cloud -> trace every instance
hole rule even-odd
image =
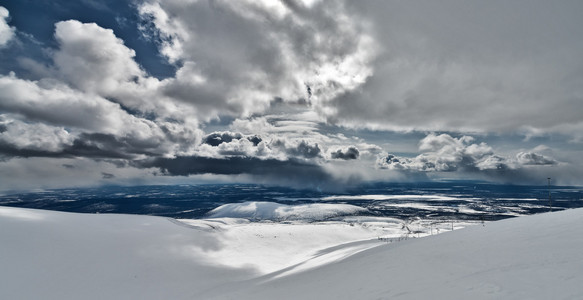
[[[5,112],[20,114],[30,120],[44,122],[58,126],[70,126],[92,131],[99,131],[109,133],[125,132],[141,122],[123,111],[120,106],[96,95],[86,94],[70,88],[62,83],[49,80],[37,81],[30,81],[17,78],[12,74],[8,76],[0,76],[0,108]]]
[[[330,153],[332,159],[353,160],[358,158],[360,154],[358,149],[354,146],[350,146],[344,149],[337,149],[337,150]]]
[[[342,92],[356,88],[371,74],[370,60],[374,54],[374,44],[363,29],[363,21],[349,17],[344,4],[339,1],[316,2],[308,8],[299,2],[215,1],[211,3],[202,1],[189,2],[161,1],[152,0],[139,5],[139,12],[145,22],[145,35],[158,41],[160,52],[179,67],[176,78],[168,83],[164,92],[169,96],[203,108],[209,115],[226,114],[248,116],[254,112],[260,112],[268,108],[271,101],[277,98],[292,102],[308,98],[312,101],[324,101]]]
[[[475,144],[475,138],[468,136],[464,136],[457,138],[451,136],[447,134],[429,134],[419,142],[419,149],[422,153],[417,156],[412,158],[402,157],[390,154],[380,157],[377,161],[377,166],[383,169],[388,169],[402,171],[425,172],[454,172],[456,171],[474,173],[492,173],[492,171],[505,172],[509,172],[513,170],[520,170],[526,166],[541,165],[554,165],[558,163],[554,159],[532,152],[521,152],[517,154],[515,159],[509,158],[496,154],[492,148],[484,143]]]
[[[17,120],[8,119],[0,115],[0,144],[5,146],[12,145],[13,150],[22,149],[26,149],[40,151],[58,151],[64,147],[73,143],[74,137],[62,127],[56,127],[50,126],[40,123],[28,123]]]
[[[566,164],[582,165],[575,145],[583,139],[583,123],[580,119],[583,71],[581,33],[580,3],[553,5],[538,1],[526,9],[518,3],[465,3],[421,1],[415,4],[393,1],[356,3],[340,0],[304,1],[195,1],[149,0],[136,4],[141,32],[158,46],[161,56],[176,69],[175,75],[160,80],[152,76],[135,61],[138,56],[144,62],[143,49],[131,49],[122,38],[128,31],[107,29],[95,24],[71,20],[55,23],[54,41],[44,46],[31,37],[27,44],[38,48],[39,56],[9,57],[25,44],[1,50],[8,55],[0,76],[0,162],[15,169],[14,161],[37,171],[24,161],[46,163],[57,174],[82,170],[75,162],[104,164],[87,178],[101,182],[108,173],[121,180],[126,169],[148,178],[155,169],[168,176],[214,174],[228,178],[251,178],[260,182],[303,183],[314,186],[344,178],[348,181],[440,176],[483,178],[533,178],[555,169],[578,179],[577,167],[567,168]],[[0,48],[23,33],[8,25],[8,12],[0,7]],[[476,133],[485,138],[489,145],[467,135]],[[532,146],[548,142],[555,151]],[[430,134],[421,139],[422,132],[445,132],[449,134]]]
[[[47,81],[30,81],[16,78],[12,76],[0,76],[0,109],[16,116],[27,119],[29,123],[44,124],[36,126],[50,126],[54,127],[53,131],[68,128],[68,133],[84,144],[87,137],[110,136],[114,139],[146,149],[158,148],[155,153],[173,153],[188,152],[200,137],[196,128],[187,128],[183,125],[164,121],[152,121],[130,114],[118,104],[96,95],[79,92],[57,82]],[[20,137],[24,139],[34,139],[33,135]],[[118,151],[124,151],[133,147],[121,147]],[[13,126],[20,124],[13,122]],[[111,144],[112,149],[117,146]],[[25,131],[30,133],[34,131]]]
[[[81,157],[99,159],[105,158],[122,159],[134,159],[141,156],[138,154],[147,155],[153,155],[147,149],[139,148],[124,140],[120,140],[114,136],[102,134],[82,134],[73,140],[71,137],[71,142],[67,144],[60,143],[51,136],[44,136],[44,144],[37,145],[40,141],[33,141],[36,143],[22,143],[3,137],[0,140],[0,154],[9,157],[25,157],[23,158],[36,157],[70,158]],[[27,140],[31,138],[31,134],[23,135],[23,140]],[[47,144],[53,147],[45,147]]]
[[[130,166],[121,168],[104,160],[98,160],[83,158],[61,158],[57,159],[49,157],[38,157],[20,158],[16,157],[5,161],[0,161],[0,190],[6,191],[29,190],[33,189],[56,188],[77,187],[98,186],[104,184],[111,184],[111,179],[104,179],[102,173],[109,173],[115,176],[115,183],[120,185],[129,184],[133,185],[140,184],[151,184],[156,182],[160,183],[160,177],[154,182],[151,169],[134,168]]]
[[[74,20],[70,20],[55,23],[55,38],[60,47],[52,56],[59,75],[72,86],[82,91],[98,93],[105,95],[112,94],[115,90],[119,89],[121,84],[135,81],[145,75],[139,66],[134,60],[135,51],[125,46],[122,40],[116,37],[112,29],[105,29],[94,23],[84,23]]]
[[[321,150],[317,143],[311,144],[305,140],[290,142],[292,143],[279,139],[272,142],[272,145],[276,147],[283,147],[286,153],[292,156],[299,157],[307,158],[311,158],[320,157]]]
[[[111,179],[115,178],[115,175],[110,173],[104,172],[100,173],[102,174],[102,178],[105,179]]]
[[[532,152],[519,152],[516,156],[518,162],[523,165],[553,165],[557,164],[557,161],[551,158]]]
[[[202,107],[195,106],[167,95],[165,91],[177,81],[179,76],[161,81],[148,75],[138,64],[135,60],[135,51],[127,47],[122,40],[117,37],[111,29],[105,29],[93,23],[83,23],[73,20],[55,23],[55,39],[59,47],[51,52],[52,63],[42,74],[45,78],[39,82],[49,82],[53,85],[64,85],[87,98],[96,97],[102,98],[116,105],[130,115],[160,124],[172,121],[183,124],[190,130],[197,130],[200,123],[199,118],[208,119],[210,114]]]
[[[101,133],[90,133],[84,132],[73,134],[60,127],[48,126],[41,123],[23,123],[17,120],[12,120],[4,126],[8,129],[0,134],[0,155],[7,157],[43,157],[66,158],[82,157],[98,159],[107,158],[133,160],[148,157],[164,156],[170,154],[191,154],[194,140],[178,143],[171,141],[177,138],[181,139],[185,137],[173,136],[171,132],[162,133],[166,127],[158,128],[160,135],[138,135],[132,134],[120,135]]]
[[[226,156],[261,157],[270,157],[271,149],[269,149],[265,143],[262,143],[263,139],[257,135],[244,135],[237,132],[221,131],[219,132],[213,132],[203,137],[201,144],[196,151],[197,155],[206,157],[219,158]]]
[[[474,138],[469,136],[453,137],[447,134],[430,134],[420,141],[419,146],[420,154],[412,157],[407,157],[386,153],[378,157],[376,164],[378,171],[385,172],[389,175],[396,173],[405,176],[405,180],[418,180],[420,175],[426,176],[425,180],[438,178],[484,180],[495,182],[515,184],[545,184],[546,177],[551,177],[556,184],[571,185],[577,185],[581,176],[580,161],[577,157],[572,157],[565,161],[565,155],[559,160],[549,156],[553,151],[548,146],[540,145],[531,150],[523,150],[513,154],[503,154],[484,143],[477,143]],[[545,155],[535,152],[544,151]]]
[[[73,145],[64,149],[63,154],[68,155],[85,157],[108,158],[124,158],[128,159],[149,156],[160,155],[158,146],[161,141],[153,139],[137,139],[131,136],[123,137],[99,133],[89,134],[83,133],[74,141]]]
[[[207,144],[214,147],[218,146],[223,143],[229,143],[233,141],[234,140],[238,140],[244,137],[240,133],[224,132],[215,132],[208,135],[203,138],[203,143]]]
[[[583,86],[575,83],[583,81],[583,62],[578,58],[583,51],[581,39],[583,21],[576,12],[583,10],[583,3],[574,1],[557,5],[543,1],[529,2],[527,7],[523,1],[501,2],[467,2],[462,5],[455,1],[433,2],[374,1],[365,3],[353,3],[350,7],[355,14],[370,21],[369,33],[382,51],[373,62],[374,70],[358,88],[350,90],[328,102],[318,103],[318,110],[327,116],[329,121],[349,127],[405,131],[417,130],[430,131],[508,133],[537,132],[543,133],[556,132],[581,137],[583,126],[578,113],[583,110]]]
[[[247,136],[237,132],[221,131],[223,132],[214,132],[205,136],[202,143],[197,152],[200,156],[219,158],[227,156],[259,157],[263,159],[272,159],[285,160],[289,158],[313,159],[320,158],[322,150],[318,144],[310,140],[301,139],[283,135],[274,135],[265,133],[262,135],[252,134]]]
[[[197,124],[198,109],[164,96],[162,90],[172,80],[162,81],[149,76],[135,61],[135,51],[127,47],[121,39],[117,38],[112,30],[103,28],[94,23],[84,23],[74,20],[70,20],[55,23],[55,39],[59,47],[53,51],[51,56],[53,63],[45,73],[54,79],[58,79],[73,89],[88,95],[97,95],[110,101],[119,104],[125,109],[133,114],[152,117],[171,118],[178,120],[193,119],[193,124]]]
[[[9,11],[5,8],[1,6],[0,7],[0,48],[1,48],[7,45],[10,40],[14,37],[15,33],[15,29],[7,24],[7,22],[9,18]]]
[[[163,83],[146,75],[134,60],[135,52],[124,45],[123,41],[117,38],[110,29],[104,29],[93,23],[84,24],[74,20],[57,22],[55,29],[55,37],[58,47],[50,52],[52,64],[45,67],[40,80],[29,80],[18,78],[12,71],[8,76],[0,75],[0,109],[3,113],[3,155],[26,157],[38,156],[59,157],[83,156],[96,157],[134,158],[155,155],[183,155],[192,154],[194,148],[200,141],[202,133],[192,107],[181,105],[161,96],[158,90]]]
[[[182,156],[184,157],[166,158],[157,158],[134,162],[134,166],[142,168],[158,168],[162,171],[164,175],[181,176],[186,176],[196,174],[217,174],[232,175],[249,174],[267,182],[276,183],[298,184],[305,187],[316,187],[323,185],[330,184],[332,180],[332,176],[323,170],[320,166],[293,159],[285,160],[267,159],[263,159],[248,157],[240,157],[214,158],[190,156]]]

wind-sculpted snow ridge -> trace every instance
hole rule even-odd
[[[364,208],[352,205],[344,204],[324,204],[318,203],[314,204],[288,205],[271,202],[245,202],[243,203],[235,203],[222,205],[214,209],[208,213],[208,218],[242,218],[252,220],[290,221],[304,220],[305,221],[321,221],[336,217],[359,214],[369,212]]]

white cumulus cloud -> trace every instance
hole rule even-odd
[[[475,143],[475,138],[468,136],[464,136],[457,138],[453,137],[448,134],[443,134],[437,135],[432,133],[428,135],[419,142],[419,151],[422,153],[414,157],[403,157],[390,154],[381,156],[377,161],[377,166],[383,169],[403,171],[426,172],[452,172],[456,171],[469,172],[477,172],[495,170],[502,171],[520,169],[525,166],[542,165],[556,165],[558,162],[552,158],[533,152],[520,152],[514,157],[509,158],[496,153],[493,148],[484,143]]]
[[[7,22],[9,15],[9,11],[5,8],[1,6],[0,7],[0,48],[1,48],[8,44],[9,41],[14,37],[15,33],[15,29],[7,24]]]
[[[55,25],[55,37],[60,47],[55,53],[53,58],[60,75],[74,87],[87,92],[96,92],[104,94],[110,94],[118,88],[120,84],[138,79],[145,74],[133,59],[135,55],[134,50],[127,48],[121,39],[117,38],[112,29],[105,29],[94,23],[85,24],[75,20],[59,22]]]

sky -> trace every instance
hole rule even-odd
[[[405,182],[447,180],[483,180],[502,183],[546,185],[549,176],[556,185],[583,185],[583,38],[583,1],[449,1],[242,0],[238,1],[170,0],[82,1],[0,0],[0,191],[109,185],[225,183],[254,183],[336,191],[365,182]]]

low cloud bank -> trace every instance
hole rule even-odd
[[[239,157],[215,158],[191,156],[182,156],[184,157],[166,158],[157,158],[134,162],[133,165],[142,168],[159,168],[163,175],[184,176],[199,174],[210,174],[233,175],[247,174],[256,177],[267,182],[280,183],[286,183],[290,185],[300,184],[304,187],[318,187],[322,185],[330,184],[333,180],[333,177],[318,165],[312,164],[294,159],[283,160],[269,159],[262,159],[250,157]]]

